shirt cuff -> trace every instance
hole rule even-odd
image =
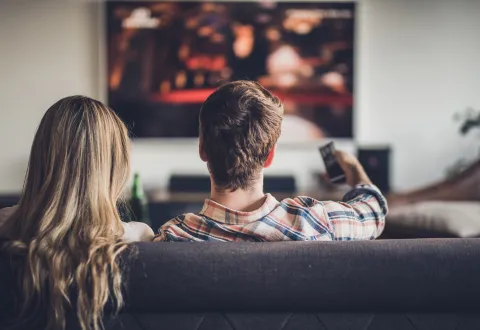
[[[368,195],[372,196],[376,198],[385,216],[388,212],[388,207],[386,199],[381,192],[378,187],[372,184],[361,184],[356,186],[343,197],[343,202],[347,202],[352,200],[361,195]]]

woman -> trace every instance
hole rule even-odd
[[[49,108],[39,126],[33,142],[24,189],[18,206],[0,211],[0,237],[8,242],[2,246],[4,251],[21,257],[21,278],[22,308],[20,317],[24,319],[41,299],[48,308],[48,328],[61,329],[65,327],[66,311],[67,306],[75,306],[81,329],[100,329],[103,308],[111,297],[118,311],[123,302],[121,289],[122,277],[116,257],[126,249],[128,242],[139,240],[151,240],[154,232],[144,223],[122,223],[116,207],[130,172],[129,163],[129,139],[126,127],[114,112],[100,102],[83,96],[73,96],[62,99]]]

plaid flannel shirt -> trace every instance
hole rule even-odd
[[[285,199],[279,202],[271,194],[266,194],[266,200],[260,208],[251,212],[242,212],[229,209],[207,198],[202,209],[199,213],[188,213],[177,217],[169,221],[161,227],[154,241],[219,241],[223,242],[238,241],[250,241],[263,242],[268,241],[353,240],[369,240],[377,238],[382,232],[384,228],[387,209],[386,199],[374,185],[359,185],[345,195],[343,202],[319,201],[309,197],[300,197]]]

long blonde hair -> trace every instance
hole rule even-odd
[[[23,254],[21,269],[22,315],[26,316],[40,298],[48,308],[48,328],[65,329],[67,309],[74,307],[82,330],[102,328],[103,309],[111,297],[117,312],[123,304],[121,288],[122,279],[117,257],[128,245],[122,241],[124,230],[117,208],[117,203],[129,175],[129,139],[126,127],[115,113],[100,102],[84,96],[72,96],[60,100],[50,107],[42,119],[34,138],[23,192],[18,208],[3,226],[10,240],[6,247],[7,251]]]

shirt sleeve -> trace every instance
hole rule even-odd
[[[329,226],[333,240],[369,240],[377,238],[383,231],[385,224],[385,220],[388,210],[386,199],[375,185],[358,185],[345,195],[342,202],[323,202],[324,212],[329,222]]]
[[[158,233],[155,236],[153,240],[155,242],[161,242],[180,241],[181,239],[182,238],[176,236],[171,230],[171,228],[176,226],[180,224],[183,220],[178,217],[175,218],[167,222],[158,229]]]

